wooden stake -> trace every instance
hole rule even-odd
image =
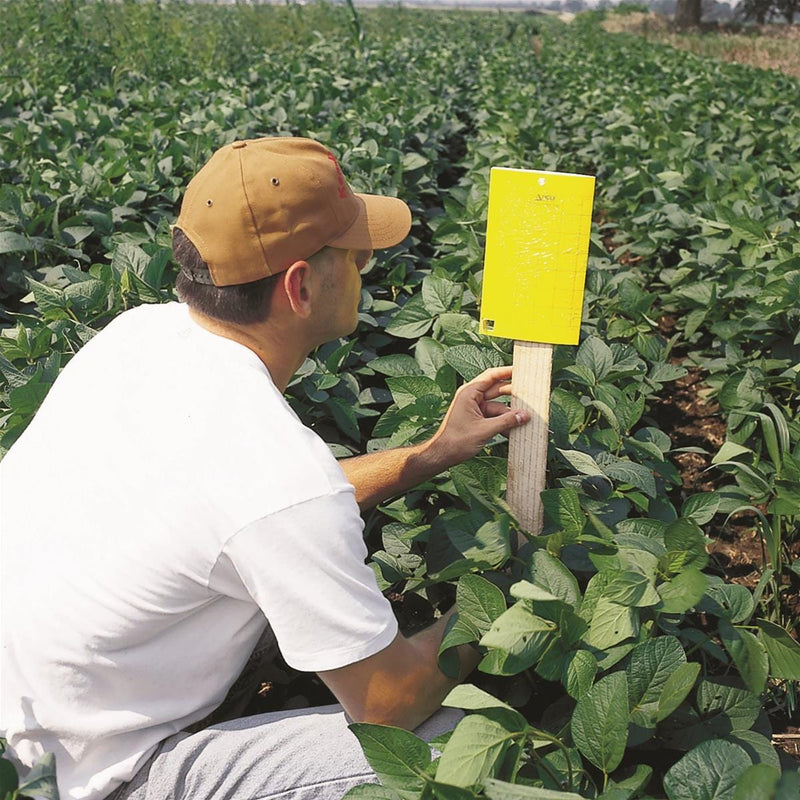
[[[516,341],[514,346],[511,408],[526,409],[532,414],[530,422],[511,431],[509,441],[508,482],[507,500],[522,527],[532,535],[539,535],[543,525],[543,509],[539,494],[545,487],[545,480],[548,440],[550,385],[552,365],[552,344]]]

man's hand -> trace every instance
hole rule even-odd
[[[511,395],[512,366],[489,369],[459,388],[438,431],[429,443],[431,453],[436,461],[441,462],[441,471],[475,456],[486,443],[499,434],[506,434],[512,429],[530,420],[530,413],[522,410],[512,411],[505,403],[494,402],[498,397]]]
[[[347,478],[355,488],[357,501],[362,510],[370,508],[427,480],[448,468],[472,457],[497,434],[505,433],[529,420],[531,415],[526,411],[513,411],[503,403],[496,402],[496,398],[512,393],[510,381],[512,370],[511,366],[489,369],[459,388],[438,431],[430,440],[418,445],[381,451],[367,455],[344,459],[339,462]]]

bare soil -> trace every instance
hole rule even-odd
[[[681,491],[686,495],[714,490],[716,486],[712,473],[708,472],[712,457],[725,441],[726,427],[718,404],[707,398],[708,387],[703,383],[702,371],[689,366],[688,374],[674,383],[671,391],[654,404],[652,411],[663,429],[670,434],[675,449],[687,447],[702,448],[706,453],[673,453],[672,458],[682,478]],[[758,583],[766,557],[753,515],[739,513],[714,532],[709,549],[712,564],[726,581],[744,585],[753,590]],[[771,709],[770,717],[774,732],[773,743],[778,750],[800,761],[800,729],[796,713],[789,717],[787,709]],[[786,619],[800,619],[800,592],[785,577],[781,594],[781,605]],[[675,320],[666,315],[659,321],[662,332],[668,334],[674,328]],[[790,544],[790,560],[800,558],[800,540]]]

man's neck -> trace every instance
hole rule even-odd
[[[246,347],[256,354],[268,370],[277,388],[283,393],[292,377],[310,351],[301,344],[301,337],[295,335],[291,332],[282,332],[268,320],[264,322],[250,325],[241,325],[220,321],[190,308],[189,312],[193,321],[204,329],[214,334],[234,341]]]

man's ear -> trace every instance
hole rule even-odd
[[[311,313],[311,267],[306,261],[297,261],[286,270],[282,282],[285,295],[292,310],[295,314],[306,319]]]

